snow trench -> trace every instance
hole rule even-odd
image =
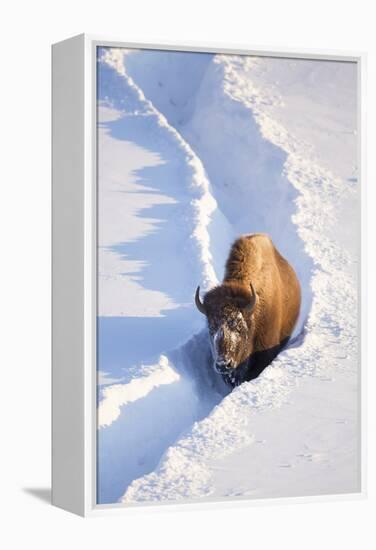
[[[184,293],[174,295],[175,306],[162,310],[173,326],[183,324],[187,330],[175,336],[176,345],[171,348],[161,339],[143,359],[136,355],[122,372],[118,383],[105,382],[99,392],[98,419],[98,502],[102,504],[173,501],[209,497],[215,492],[212,463],[254,444],[253,419],[265,410],[282,407],[302,376],[321,377],[324,369],[338,368],[338,357],[354,356],[357,350],[355,321],[351,313],[356,303],[354,285],[347,266],[353,262],[347,251],[330,237],[330,230],[337,222],[334,206],[343,199],[344,191],[340,180],[309,158],[308,149],[270,116],[269,108],[281,101],[276,91],[257,89],[252,80],[253,59],[248,57],[176,53],[104,49],[101,54],[100,67],[99,97],[102,106],[117,113],[117,120],[106,120],[100,125],[106,134],[115,139],[135,141],[135,135],[124,134],[124,125],[141,124],[138,136],[151,135],[151,142],[138,142],[147,149],[172,150],[180,169],[163,175],[161,182],[174,175],[171,188],[179,184],[179,195],[173,195],[178,211],[172,216],[184,221],[173,226],[185,244],[183,260],[191,259],[182,273]],[[297,272],[304,293],[301,313],[292,342],[257,379],[229,391],[212,369],[206,329],[191,303],[196,284],[208,289],[221,279],[230,244],[240,233],[267,232]],[[128,259],[132,242],[103,247],[104,251]],[[103,316],[98,321],[103,334],[118,321],[120,340],[125,321]],[[103,352],[99,351],[100,364],[106,360],[109,346]],[[120,371],[110,369],[109,376],[118,376]],[[329,198],[332,207],[323,209]],[[159,162],[168,164],[163,154]],[[164,193],[175,192],[166,186]],[[133,316],[128,323],[139,321]]]

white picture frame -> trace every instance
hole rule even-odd
[[[361,484],[359,492],[354,494],[305,497],[287,497],[263,500],[238,500],[230,505],[258,505],[262,503],[358,498],[365,497],[365,378],[365,271],[364,267],[365,235],[364,130],[365,124],[364,103],[365,53],[344,54],[340,52],[289,50],[279,51],[247,47],[243,48],[209,44],[142,44],[111,40],[83,34],[52,45],[52,172],[53,244],[52,267],[53,275],[52,348],[52,501],[54,505],[83,516],[133,511],[143,505],[129,506],[118,504],[98,505],[96,494],[96,439],[97,421],[96,400],[97,378],[96,354],[97,268],[97,236],[96,97],[96,50],[100,46],[186,51],[344,61],[355,62],[358,67],[358,126],[361,130],[358,136],[359,179],[361,183],[361,262],[358,293],[360,308],[359,315],[360,337],[361,437]],[[162,504],[171,507],[187,507],[228,506],[230,502],[195,502],[191,504]]]

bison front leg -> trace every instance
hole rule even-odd
[[[258,351],[251,355],[248,361],[248,367],[246,377],[246,381],[252,380],[258,377],[268,365],[270,365],[275,358],[286,345],[289,339],[287,337],[284,341],[279,344],[269,347],[266,350]]]

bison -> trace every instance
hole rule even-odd
[[[299,315],[301,299],[300,285],[294,270],[278,251],[267,234],[243,235],[234,242],[226,263],[225,275],[222,284],[207,292],[202,303],[200,296],[200,286],[196,289],[195,302],[197,307],[207,318],[212,353],[215,371],[219,373],[229,385],[233,387],[243,382],[256,378],[262,371],[277,355],[289,340]]]

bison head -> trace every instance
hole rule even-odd
[[[236,376],[236,369],[245,362],[252,352],[252,313],[256,304],[257,296],[251,283],[249,289],[243,285],[232,283],[225,283],[211,290],[206,294],[203,303],[200,299],[200,286],[196,291],[195,301],[197,307],[207,318],[212,353],[214,361],[214,369],[234,383]]]

